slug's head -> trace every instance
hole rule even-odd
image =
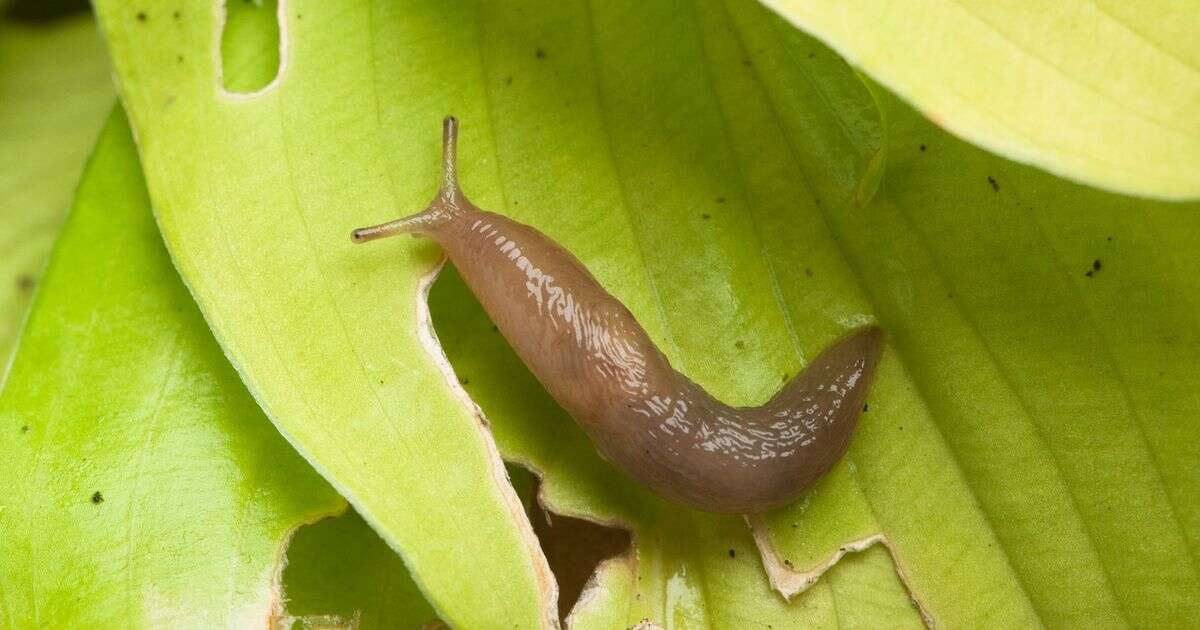
[[[409,234],[431,236],[440,227],[449,223],[472,207],[463,194],[457,182],[457,147],[458,121],[450,115],[443,120],[443,174],[441,186],[433,202],[423,211],[413,215],[382,224],[353,230],[351,236],[354,243],[361,243],[398,234]]]

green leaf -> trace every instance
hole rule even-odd
[[[481,120],[481,95],[433,78],[476,67],[478,56],[455,53],[429,60],[426,74],[403,74],[371,58],[393,59],[392,47],[414,45],[471,50],[472,31],[455,31],[460,40],[427,37],[438,22],[403,21],[393,6],[293,7],[286,16],[282,80],[258,96],[230,95],[215,81],[217,15],[206,9],[147,9],[144,4],[111,0],[96,5],[139,144],[161,229],[178,267],[222,345],[267,414],[286,437],[404,557],[415,578],[446,621],[462,627],[482,627],[499,620],[523,627],[551,624],[557,616],[553,580],[498,455],[475,414],[436,363],[427,324],[418,324],[417,294],[437,262],[437,250],[426,244],[400,249],[351,247],[349,229],[395,210],[394,189],[412,206],[424,190],[389,188],[388,181],[420,181],[426,166],[372,139],[381,119],[409,113],[382,110],[383,103],[409,103],[411,93],[422,93],[431,112],[472,97],[477,106],[463,115]],[[408,132],[423,144],[392,136],[402,147],[432,147],[432,135],[413,127]],[[475,147],[483,146],[478,127],[466,137]],[[428,12],[459,11],[431,3]],[[375,72],[390,71],[387,81],[374,82]],[[441,115],[429,114],[434,130]]]
[[[1195,616],[1197,521],[1197,376],[1195,247],[1200,212],[1096,192],[996,158],[943,134],[886,95],[874,99],[841,59],[753,3],[740,1],[479,5],[362,3],[287,8],[281,81],[255,97],[229,96],[215,89],[213,16],[188,13],[179,21],[112,0],[99,9],[135,125],[164,237],[220,341],[274,422],[399,552],[442,617],[461,626],[547,624],[554,611],[539,550],[456,381],[484,408],[503,452],[544,475],[541,500],[555,511],[632,528],[636,546],[632,559],[607,562],[576,612],[583,628],[652,621],[685,626],[918,625],[897,570],[927,615],[947,626],[1178,625]],[[347,229],[424,207],[438,180],[438,120],[449,112],[464,120],[461,177],[476,203],[534,225],[571,249],[637,315],[679,368],[733,405],[759,402],[844,330],[878,319],[890,336],[884,363],[850,455],[805,501],[752,522],[700,514],[664,504],[615,472],[524,372],[459,285],[441,282],[431,298],[439,335],[458,372],[450,376],[426,334],[423,290],[439,254],[428,242],[400,239],[353,248]],[[861,548],[876,539],[887,544],[846,558],[790,604],[773,592],[754,550],[760,546],[776,587],[791,593],[838,557],[840,547]]]
[[[199,627],[266,626],[283,611],[278,578],[286,539],[296,527],[339,510],[345,503],[293,451],[266,420],[227,363],[171,265],[152,216],[133,143],[119,109],[109,119],[77,193],[75,204],[54,252],[0,398],[0,580],[0,608],[9,627]]]
[[[1128,199],[1074,185],[987,154],[947,135],[887,95],[881,95],[888,124],[888,166],[879,194],[865,209],[856,206],[825,155],[840,126],[813,124],[820,107],[796,111],[796,102],[820,105],[823,91],[802,69],[773,75],[763,98],[775,109],[731,125],[734,150],[740,146],[750,205],[776,203],[777,228],[762,231],[767,257],[780,261],[786,305],[804,305],[792,321],[803,326],[831,325],[873,311],[891,336],[888,358],[849,457],[854,469],[837,471],[805,501],[764,518],[769,551],[801,570],[824,565],[832,533],[860,540],[883,533],[916,596],[936,622],[951,626],[1178,626],[1197,616],[1197,544],[1200,540],[1197,400],[1200,345],[1196,328],[1198,207]],[[434,318],[451,360],[489,416],[504,453],[528,461],[548,475],[544,502],[629,523],[649,538],[659,514],[646,515],[638,489],[613,484],[615,473],[592,453],[584,437],[519,367],[459,281],[447,278],[432,293]],[[603,618],[598,627],[636,620],[645,611],[637,589],[669,590],[685,572],[709,594],[730,591],[701,560],[717,552],[695,526],[660,537],[688,551],[692,571],[644,574],[614,562],[605,569],[600,592],[578,614]],[[804,37],[779,48],[747,36],[755,68],[779,70],[781,59],[808,59]],[[693,287],[661,283],[665,304],[682,304]],[[728,622],[723,604],[708,603],[714,628]],[[687,343],[699,358],[721,351],[719,344]],[[753,175],[768,166],[783,173],[770,187]],[[778,574],[784,587],[803,578],[785,566]],[[690,607],[667,600],[660,620]],[[838,584],[849,555],[828,576],[831,588]],[[663,187],[664,170],[656,167],[647,186]],[[870,616],[871,625],[897,622],[888,613]],[[676,314],[681,327],[710,318]],[[835,610],[862,610],[837,596]],[[686,263],[698,255],[695,247],[675,258]],[[655,253],[672,246],[659,238]]]
[[[815,35],[952,133],[1007,157],[1104,189],[1168,199],[1200,198],[1200,86],[1200,4],[1155,0],[1131,3],[1118,0],[1078,0],[1011,3],[941,0],[895,3],[883,1],[833,3],[816,0],[762,0],[795,25]]]
[[[870,212],[827,212],[830,228],[892,342],[927,413],[932,439],[943,443],[992,534],[986,544],[1002,553],[1038,620],[1047,625],[1181,627],[1200,616],[1200,448],[1200,331],[1196,317],[1200,286],[1193,271],[1200,255],[1200,206],[1147,202],[1089,189],[995,157],[948,136],[892,98],[883,98],[889,129],[889,172]],[[924,551],[906,552],[900,542],[906,531],[929,527],[919,511],[894,498],[915,479],[895,478],[895,469],[860,466],[870,502],[882,521],[905,519],[906,525],[884,526],[909,574],[950,561],[929,540]],[[924,428],[921,415],[907,409],[892,422],[876,423],[860,435],[859,447],[904,451]],[[946,620],[973,625],[971,618],[947,605]],[[940,487],[917,500],[945,503]],[[972,602],[960,585],[945,584],[945,603],[952,588]],[[982,597],[973,601],[975,618],[983,612]],[[924,518],[945,520],[945,514],[926,513]]]
[[[0,364],[7,360],[62,219],[90,147],[114,98],[107,61],[93,21],[80,17],[44,26],[29,26],[0,22],[0,253]]]

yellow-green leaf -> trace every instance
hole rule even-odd
[[[1001,3],[966,0],[827,2],[816,0],[762,0],[794,24],[816,36],[949,131],[994,152],[1100,188],[1167,199],[1200,198],[1200,38],[1200,4],[1167,0],[1049,0]]]
[[[285,4],[280,80],[256,95],[228,94],[218,80],[220,18],[211,4],[150,8],[143,3],[109,0],[96,5],[139,144],[156,215],[174,260],[224,349],[269,417],[296,448],[403,557],[423,590],[446,621],[466,628],[501,622],[522,627],[552,624],[557,617],[553,579],[487,432],[437,364],[438,351],[418,317],[418,295],[437,263],[437,249],[424,245],[397,250],[353,248],[347,234],[357,224],[394,213],[397,205],[413,205],[427,191],[395,183],[419,181],[430,166],[384,147],[433,148],[430,135],[411,125],[407,137],[378,135],[381,122],[405,120],[412,114],[394,107],[422,103],[433,128],[452,105],[471,120],[482,120],[482,90],[440,80],[470,71],[478,65],[471,29],[450,30],[451,38],[428,36],[441,23],[471,19],[461,8],[431,3],[424,23],[419,12],[389,4]],[[394,62],[396,49],[435,47],[444,54],[421,61],[421,73],[407,73]],[[477,149],[484,146],[485,130],[476,126],[466,137]],[[465,165],[485,175],[476,152]]]

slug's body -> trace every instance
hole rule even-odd
[[[445,122],[445,177],[439,197],[422,213],[383,225],[354,231],[354,241],[360,242],[402,232],[429,237],[439,243],[510,344],[549,393],[580,423],[606,458],[661,496],[707,511],[730,513],[757,513],[787,503],[830,469],[846,450],[881,350],[881,331],[874,327],[860,329],[832,345],[763,406],[730,408],[673,368],[625,306],[607,292],[575,257],[535,229],[473,206],[458,190],[455,175],[456,122],[450,117]]]

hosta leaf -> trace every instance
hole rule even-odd
[[[1160,0],[1131,3],[1117,0],[1049,0],[1020,3],[938,0],[898,3],[881,1],[834,3],[811,0],[763,0],[796,25],[812,33],[951,132],[1004,155],[1095,186],[1113,190],[1172,199],[1200,197],[1200,45],[1200,4]]]
[[[111,116],[79,188],[0,397],[0,569],[0,614],[8,627],[264,627],[283,611],[278,579],[286,538],[295,527],[337,510],[345,504],[268,423],[225,360],[170,263],[154,222],[129,131],[119,110]]]
[[[889,172],[869,213],[828,212],[829,226],[906,365],[938,436],[944,441],[1039,620],[1049,625],[1179,627],[1200,615],[1200,476],[1200,421],[1200,341],[1195,310],[1200,291],[1193,270],[1200,254],[1200,206],[1140,201],[1085,188],[997,158],[945,135],[893,99],[883,98],[889,126]],[[875,514],[913,518],[913,510],[887,500],[884,494],[903,490],[887,470],[862,466]],[[864,448],[877,436],[904,448],[914,427],[907,420],[891,434],[865,432]]]
[[[40,27],[0,22],[0,365],[6,361],[70,199],[86,156],[114,98],[107,61],[93,21],[85,18],[74,18]]]
[[[764,518],[772,551],[800,570],[824,564],[837,536],[861,540],[883,533],[929,614],[946,625],[1177,625],[1195,617],[1197,516],[1200,423],[1196,422],[1198,347],[1195,329],[1197,230],[1196,206],[1152,203],[1096,192],[986,154],[950,137],[885,95],[889,162],[880,193],[865,209],[854,204],[826,149],[842,137],[841,125],[816,125],[828,87],[803,66],[787,72],[786,59],[818,59],[821,52],[800,38],[780,47],[766,29],[742,29],[755,68],[772,74],[759,96],[767,107],[731,126],[751,208],[773,203],[775,227],[761,231],[766,253],[784,278],[784,304],[796,307],[796,326],[833,326],[862,312],[876,312],[894,343],[850,456],[855,467],[842,469],[799,505]],[[595,457],[585,439],[520,366],[454,276],[439,283],[431,297],[435,323],[465,387],[487,412],[503,451],[545,472],[544,500],[561,510],[632,524],[643,559],[641,572],[610,562],[601,580],[611,590],[593,594],[576,619],[668,619],[698,608],[666,597],[649,605],[640,589],[671,592],[685,573],[708,594],[730,591],[704,561],[720,553],[696,524],[656,537],[656,529],[681,513],[653,509],[653,502]],[[517,212],[554,205],[538,195],[579,196],[528,176],[501,159],[502,168]],[[659,286],[665,305],[685,304],[690,291],[683,274]],[[571,245],[597,260],[620,245],[613,240],[584,237]],[[688,217],[680,212],[648,252],[664,256],[674,241],[661,236],[687,229]],[[664,572],[653,554],[663,540],[688,551]],[[662,190],[669,174],[652,155],[653,166],[633,181]],[[723,347],[702,341],[681,343],[680,356],[710,357]],[[716,317],[664,309],[693,338],[703,334],[686,327]],[[770,187],[754,176],[765,166],[783,173]],[[710,620],[719,627],[729,607],[709,601]],[[675,261],[691,261],[705,250],[691,242]],[[869,618],[877,625],[901,619],[890,611]],[[781,570],[781,583],[799,583],[799,571]],[[633,161],[647,146],[613,152]],[[848,582],[835,569],[828,582],[833,589]],[[728,219],[728,201],[707,220]],[[740,340],[756,331],[730,324]],[[551,140],[535,136],[522,141],[545,147]],[[863,610],[861,599],[835,610]],[[633,112],[617,111],[615,120],[634,118]],[[648,71],[647,84],[667,80]],[[758,370],[752,363],[729,372]]]
[[[1195,253],[1195,209],[1133,201],[1070,185],[953,141],[883,95],[888,143],[875,101],[839,58],[750,2],[555,3],[286,5],[281,78],[262,95],[233,97],[219,92],[213,58],[217,21],[203,8],[185,7],[179,19],[112,0],[99,5],[168,245],[221,343],[276,424],[401,553],[442,617],[462,626],[545,623],[553,612],[542,562],[514,497],[454,384],[425,344],[421,291],[438,254],[431,244],[403,238],[354,249],[345,231],[424,206],[437,183],[438,119],[453,112],[464,121],[462,179],[475,202],[537,226],[574,252],[642,321],[678,367],[732,404],[760,402],[839,333],[877,318],[892,338],[870,405],[848,458],[803,502],[754,522],[776,585],[791,592],[848,547],[884,538],[897,564],[878,546],[848,558],[790,604],[770,590],[745,523],[664,505],[612,470],[524,373],[459,286],[444,284],[434,293],[435,320],[465,389],[485,407],[503,452],[544,474],[543,499],[554,510],[632,528],[636,547],[632,560],[608,562],[575,617],[580,625],[656,621],[680,626],[919,625],[895,571],[900,568],[928,616],[949,626],[1177,624],[1195,613],[1195,547],[1194,412],[1196,281],[1182,271]],[[1161,234],[1163,248],[1140,236],[1121,251],[1131,269],[1154,269],[1154,286],[1110,285],[1107,303],[1082,290],[1120,276],[1071,264],[1090,244],[1081,235],[1117,220],[1135,234]],[[1151,364],[1169,367],[1159,379],[1146,378]]]
[[[268,415],[297,448],[404,557],[421,586],[448,622],[470,628],[497,622],[533,627],[556,619],[553,581],[494,447],[435,361],[417,318],[417,292],[437,261],[437,251],[426,243],[402,250],[351,248],[347,231],[359,223],[394,213],[397,205],[415,205],[426,189],[393,187],[389,182],[418,181],[428,166],[384,148],[379,123],[412,113],[383,106],[422,104],[433,127],[452,103],[475,103],[461,115],[480,121],[483,92],[432,79],[466,72],[478,65],[469,29],[437,44],[443,54],[422,62],[423,73],[410,74],[376,59],[394,59],[393,47],[432,46],[437,22],[420,22],[420,13],[383,3],[287,5],[282,80],[258,96],[230,95],[218,83],[216,44],[220,21],[211,4],[153,8],[116,0],[96,4],[138,138],[155,210],[172,255],[221,343]],[[412,150],[432,148],[415,125],[408,136],[386,138]],[[425,10],[450,20],[459,8],[432,3]],[[477,126],[467,137],[479,149],[485,136]],[[482,174],[482,160],[469,156],[467,166]]]

